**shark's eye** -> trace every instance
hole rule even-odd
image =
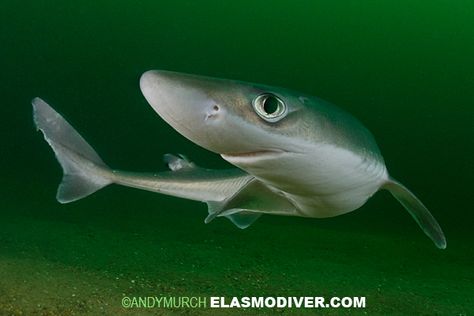
[[[268,93],[263,94],[259,95],[253,100],[252,104],[255,111],[261,118],[268,122],[277,122],[287,115],[287,107],[285,103],[278,97],[272,94]]]

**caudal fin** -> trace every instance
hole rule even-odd
[[[56,197],[60,203],[68,203],[78,200],[91,194],[112,182],[110,178],[111,172],[109,168],[101,159],[95,151],[71,125],[58,113],[44,101],[37,97],[32,100],[34,121],[37,129],[42,131],[45,139],[53,150],[63,170],[63,178],[61,184],[59,185]]]
[[[445,249],[447,245],[444,234],[440,226],[434,217],[418,198],[399,182],[391,178],[383,187],[383,188],[388,190],[405,208],[415,220],[424,232],[435,244],[439,249]]]

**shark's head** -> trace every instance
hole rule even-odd
[[[325,176],[317,173],[323,170],[333,175],[341,166],[356,165],[366,157],[374,157],[383,164],[383,160],[371,135],[358,121],[349,114],[323,100],[286,89],[251,83],[170,72],[153,70],[143,74],[140,81],[141,90],[153,109],[173,128],[196,144],[216,153],[232,164],[284,191],[297,188],[297,193],[312,194],[311,188],[320,184]],[[344,162],[338,161],[342,156]]]
[[[247,172],[274,189],[283,193],[302,209],[324,208],[321,204],[333,202],[315,202],[315,194],[323,194],[337,200],[338,206],[337,212],[343,212],[363,204],[369,196],[367,192],[373,193],[373,188],[378,188],[378,182],[369,190],[353,193],[357,198],[341,201],[338,194],[347,190],[361,187],[366,179],[353,170],[379,169],[383,171],[384,165],[372,136],[355,118],[338,108],[320,99],[286,89],[251,83],[170,72],[153,70],[143,74],[140,80],[141,89],[146,99],[158,114],[177,131],[195,143],[222,156],[225,160]],[[328,210],[329,214],[333,214],[335,210]]]
[[[304,151],[304,142],[300,142],[302,133],[311,121],[312,114],[305,108],[306,99],[288,90],[238,81],[226,80],[159,70],[152,70],[144,73],[139,81],[142,92],[149,103],[162,118],[177,131],[195,143],[211,151],[221,154],[223,158],[236,165],[243,165],[273,158],[280,155],[295,153]]]

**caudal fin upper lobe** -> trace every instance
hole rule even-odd
[[[84,139],[65,119],[43,100],[37,97],[32,100],[34,122],[38,130],[41,130],[46,140],[53,150],[63,170],[63,178],[58,188],[56,199],[61,203],[67,203],[78,200],[91,194],[112,182],[110,177],[111,171],[95,151]]]

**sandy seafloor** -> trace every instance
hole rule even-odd
[[[366,310],[329,309],[324,314],[420,314],[469,314],[472,283],[470,245],[463,244],[463,239],[450,239],[450,248],[445,251],[436,250],[418,231],[405,217],[390,216],[383,228],[371,221],[386,200],[391,214],[396,214],[397,204],[388,200],[386,193],[369,203],[375,211],[362,212],[328,221],[268,217],[246,231],[238,230],[224,219],[205,225],[201,220],[206,206],[198,204],[120,188],[109,188],[105,192],[73,205],[60,207],[51,197],[43,209],[49,209],[48,216],[25,210],[23,214],[6,216],[1,228],[2,253],[0,275],[0,310],[6,314],[21,315],[156,314],[160,315],[187,314],[235,314],[235,310],[209,310],[125,309],[120,306],[123,296],[268,296],[354,296],[367,296]],[[148,209],[144,205],[163,204],[162,200],[182,208],[180,216],[170,216],[166,213]],[[281,314],[312,313],[310,310],[277,310]],[[274,310],[250,310],[244,314],[272,314]],[[52,189],[45,189],[43,193],[54,193]],[[397,227],[409,226],[401,231]]]
[[[472,193],[474,125],[474,7],[471,1],[399,1],[395,2],[349,1],[345,2],[319,1],[258,1],[72,1],[5,1],[0,4],[0,131],[2,138],[0,149],[0,315],[235,315],[311,314],[346,315],[471,315],[474,310],[474,270]],[[325,220],[263,216],[249,229],[239,230],[224,218],[205,225],[205,204],[114,186],[108,187],[83,200],[63,206],[55,201],[55,193],[62,174],[52,152],[32,124],[30,99],[41,95],[71,122],[112,167],[135,171],[164,171],[163,153],[184,153],[199,165],[211,168],[230,167],[220,157],[190,143],[161,120],[146,103],[137,86],[140,73],[155,68],[257,82],[299,90],[333,102],[358,117],[374,134],[391,174],[415,192],[437,218],[449,242],[446,250],[437,250],[402,207],[386,191],[377,194],[359,210],[343,216]],[[304,310],[292,309],[207,310],[126,309],[121,306],[122,296],[366,296],[368,306],[363,310],[347,309]]]

